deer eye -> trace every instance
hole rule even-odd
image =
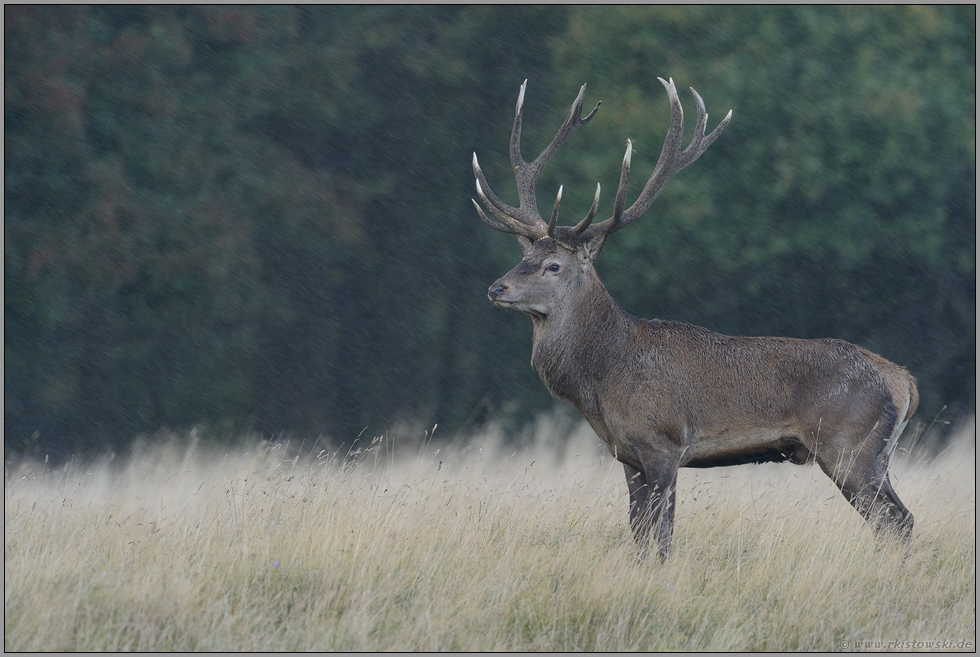
[[[549,271],[554,272],[558,272],[560,268],[561,267],[557,264],[552,264],[547,267],[548,272]]]

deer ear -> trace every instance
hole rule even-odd
[[[601,251],[606,236],[603,234],[599,234],[591,239],[582,243],[577,251],[578,256],[584,269],[587,269],[598,256]]]
[[[533,250],[533,242],[529,239],[523,236],[518,235],[517,239],[525,256],[529,255]]]

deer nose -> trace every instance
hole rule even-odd
[[[495,301],[499,297],[504,294],[505,294],[508,289],[507,285],[499,284],[495,284],[489,288],[488,292],[488,296],[491,301]]]

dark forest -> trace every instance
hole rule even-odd
[[[519,86],[528,79],[523,144],[535,154],[550,141],[582,83],[588,83],[587,110],[602,100],[598,115],[566,144],[538,183],[545,217],[559,185],[564,185],[563,213],[585,216],[597,184],[614,191],[627,137],[632,139],[634,177],[649,177],[663,142],[670,110],[658,76],[675,79],[688,116],[695,116],[689,86],[705,97],[712,127],[732,108],[733,122],[704,156],[670,183],[647,215],[609,240],[596,267],[613,296],[633,315],[692,322],[726,334],[845,338],[910,369],[923,400],[915,422],[954,421],[975,411],[975,97],[975,6],[550,7],[352,6],[5,6],[5,217],[4,322],[5,452],[56,458],[125,450],[137,438],[198,428],[214,442],[246,434],[287,435],[347,445],[357,436],[438,427],[443,436],[463,435],[488,421],[518,428],[555,404],[529,364],[531,321],[487,302],[487,286],[521,259],[516,240],[485,228],[474,211],[473,151],[504,200],[517,198],[506,151]],[[612,191],[599,206],[600,219],[612,213]]]

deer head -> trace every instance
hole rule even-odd
[[[731,111],[711,133],[706,135],[707,116],[703,101],[695,90],[691,89],[697,104],[697,119],[693,138],[687,148],[682,149],[683,110],[672,79],[668,81],[658,78],[667,90],[671,107],[671,122],[657,165],[638,198],[629,208],[625,207],[629,184],[632,143],[628,139],[612,216],[594,224],[602,187],[598,184],[592,205],[587,215],[574,226],[561,226],[557,224],[563,188],[559,189],[549,221],[545,222],[537,210],[536,187],[538,177],[556,152],[574,132],[596,114],[601,102],[583,119],[582,114],[586,85],[582,86],[564,122],[553,140],[532,163],[525,162],[520,147],[523,105],[527,80],[521,85],[510,142],[510,158],[517,182],[519,206],[513,207],[501,201],[491,189],[474,153],[472,161],[478,197],[496,218],[491,220],[474,198],[473,202],[481,219],[494,230],[516,235],[526,256],[518,266],[491,286],[488,297],[498,306],[515,308],[539,318],[547,316],[567,297],[570,290],[584,286],[595,277],[590,266],[600,252],[607,236],[631,223],[648,209],[665,185],[675,174],[698,158],[720,135],[732,116]]]

